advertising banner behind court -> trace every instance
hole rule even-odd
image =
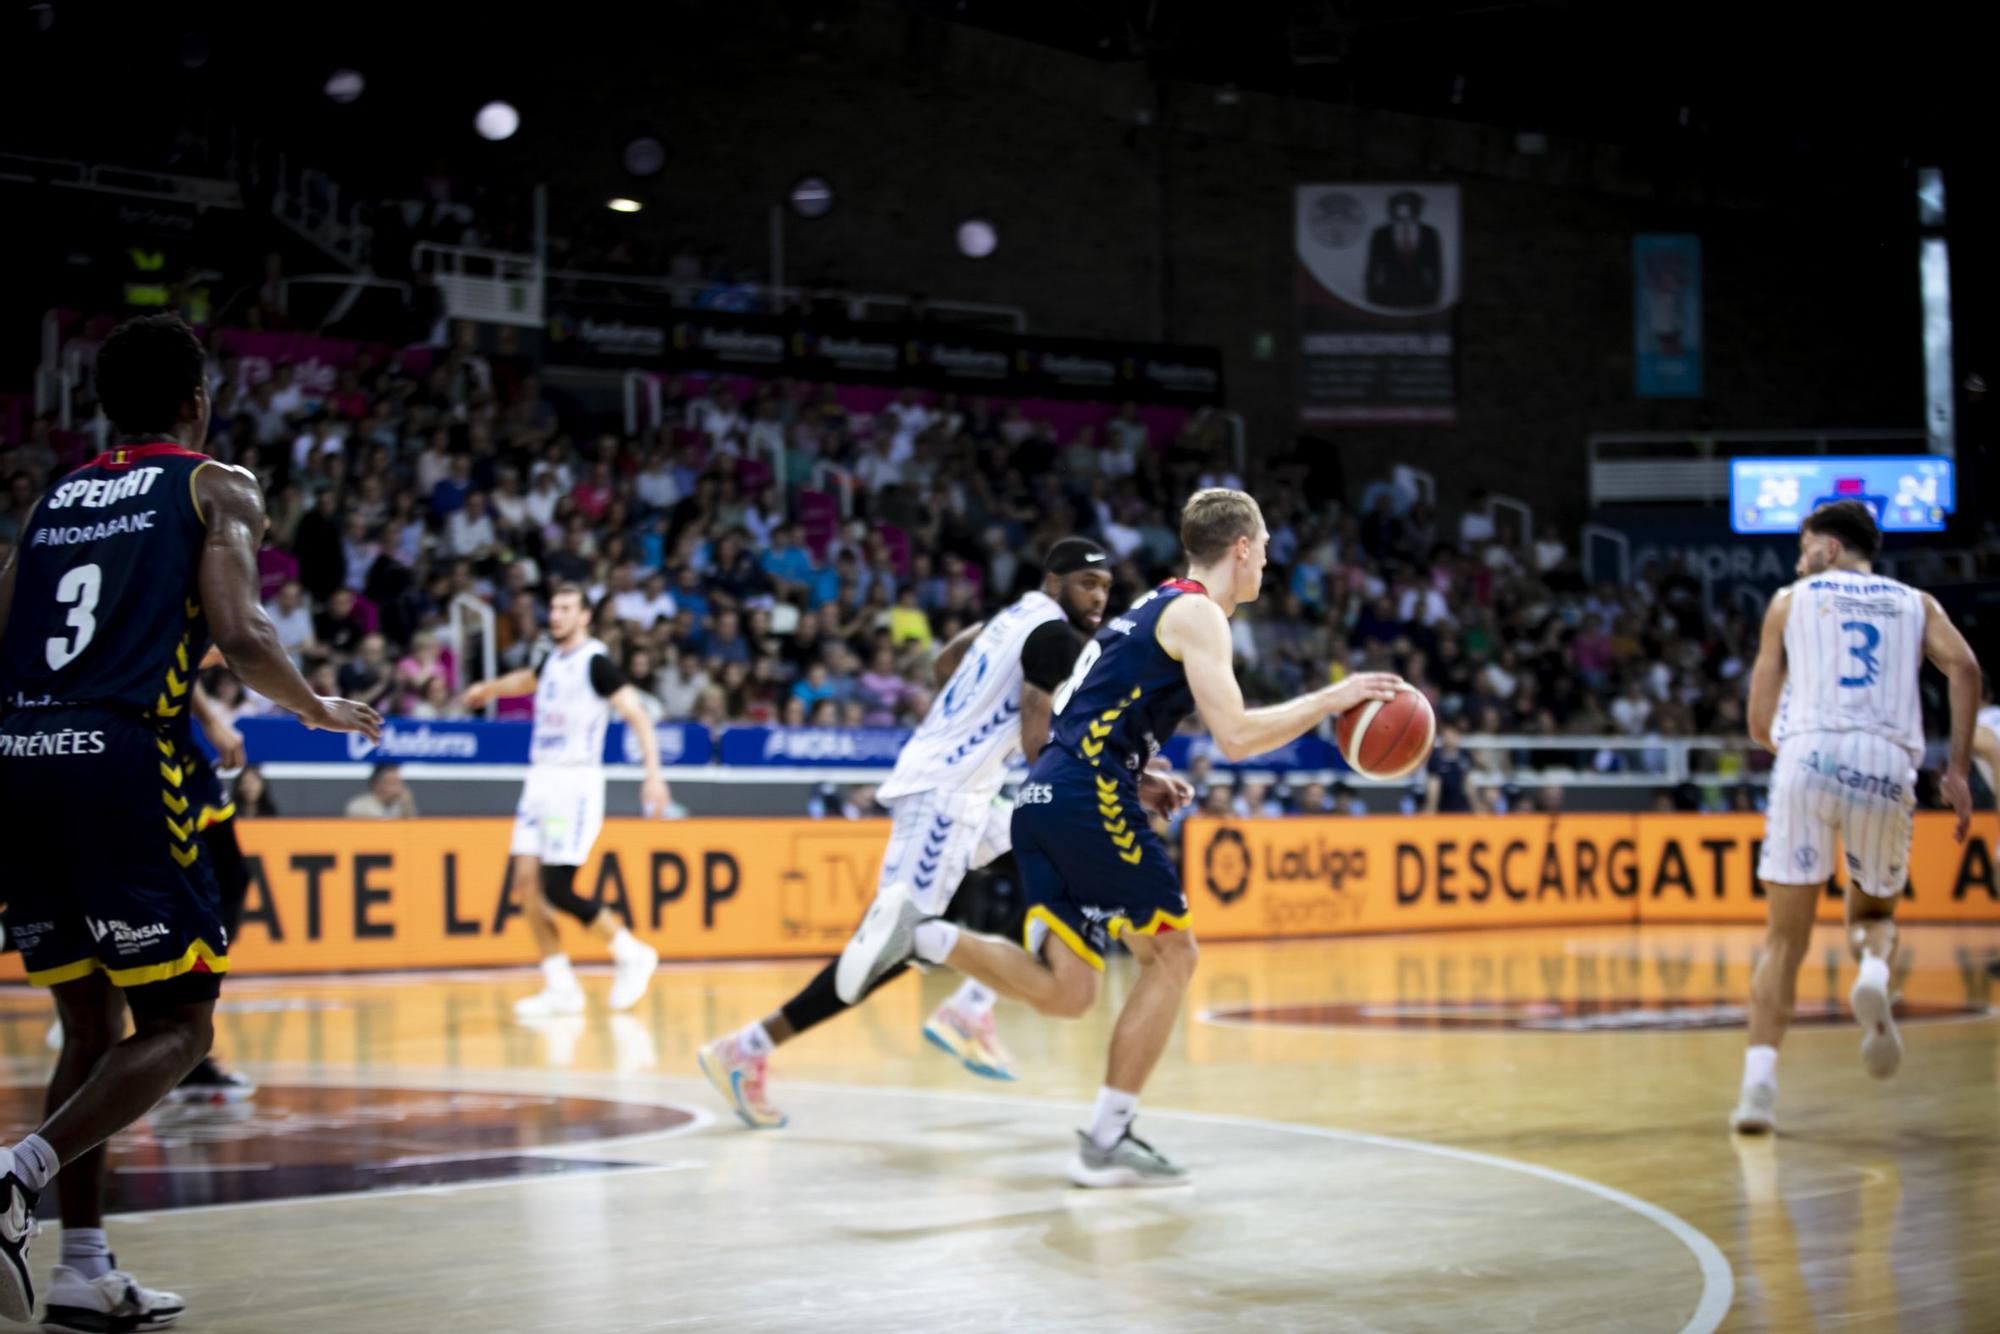
[[[1357,184],[1300,185],[1295,192],[1295,236],[1301,343],[1301,418],[1307,423],[1449,425],[1456,421],[1457,314],[1461,298],[1461,222],[1459,186],[1432,183]]]

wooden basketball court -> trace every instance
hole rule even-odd
[[[907,980],[778,1053],[771,1091],[792,1122],[775,1133],[742,1129],[694,1070],[698,1045],[769,1010],[815,970],[810,963],[668,968],[633,1015],[604,1014],[605,974],[585,978],[595,1009],[582,1019],[523,1026],[509,1007],[536,984],[531,972],[232,981],[220,1011],[218,1049],[266,1086],[248,1109],[158,1112],[114,1143],[112,1241],[124,1265],[190,1299],[182,1329],[219,1331],[1028,1329],[1519,1330],[1992,1329],[2000,1326],[2000,1038],[1982,965],[2000,951],[2000,928],[1909,928],[1904,938],[1907,1061],[1888,1085],[1867,1079],[1842,1009],[1850,974],[1836,931],[1822,929],[1802,983],[1803,1021],[1784,1048],[1777,1139],[1737,1141],[1726,1130],[1741,1063],[1740,1005],[1759,931],[1744,926],[1464,933],[1207,947],[1186,1018],[1140,1111],[1139,1131],[1196,1172],[1191,1189],[1093,1194],[1068,1187],[1061,1166],[1100,1077],[1108,1023],[1132,973],[1114,965],[1106,1002],[1091,1020],[1062,1026],[1003,1003],[999,1018],[1023,1075],[1014,1085],[977,1080],[922,1043],[918,1028],[948,979]],[[47,1000],[12,988],[0,995],[5,1135],[33,1126],[46,1067]],[[58,1251],[53,1223],[34,1250],[44,1274]]]

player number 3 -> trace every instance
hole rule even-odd
[[[66,623],[74,632],[73,636],[62,635],[49,637],[46,646],[46,659],[51,670],[60,670],[81,655],[94,636],[97,625],[94,615],[101,591],[101,568],[93,563],[78,566],[67,572],[58,584],[56,595],[58,603],[70,607]]]
[[[1847,689],[1873,685],[1879,679],[1880,667],[1876,654],[1882,638],[1881,632],[1875,625],[1859,620],[1849,620],[1839,626],[1843,633],[1859,636],[1859,643],[1848,643],[1847,650],[1857,662],[1856,675],[1841,676],[1839,684]]]

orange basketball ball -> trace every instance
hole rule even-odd
[[[1435,716],[1426,695],[1404,684],[1390,700],[1367,702],[1338,716],[1336,732],[1338,745],[1349,765],[1363,777],[1381,780],[1404,778],[1422,765],[1430,755],[1435,737]]]

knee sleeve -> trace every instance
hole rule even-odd
[[[543,865],[540,872],[543,897],[551,908],[569,915],[587,927],[593,924],[602,910],[602,906],[583,899],[574,892],[573,884],[578,868],[574,866]]]
[[[796,1034],[803,1033],[851,1007],[840,999],[835,988],[836,962],[830,962],[789,1001],[780,1007],[780,1012]],[[910,969],[906,962],[893,968],[871,986],[863,999]]]

